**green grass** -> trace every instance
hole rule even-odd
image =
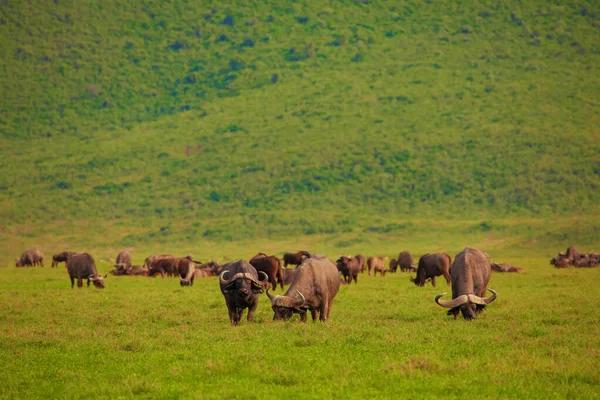
[[[592,283],[600,278],[598,269],[552,269],[546,257],[503,257],[503,260],[525,268],[521,274],[494,274],[490,284],[500,296],[476,322],[455,321],[433,302],[434,295],[449,289],[444,282],[418,289],[408,281],[408,274],[389,274],[383,278],[360,275],[358,285],[343,286],[336,298],[329,323],[300,323],[297,317],[287,323],[273,322],[267,298],[261,295],[255,323],[242,322],[239,327],[231,327],[216,278],[200,280],[191,288],[180,288],[176,279],[108,277],[105,290],[71,288],[65,269],[0,269],[0,358],[4,360],[0,375],[3,383],[0,393],[3,398],[79,397],[212,398],[322,398],[337,396],[348,398],[386,398],[398,396],[416,398],[597,398],[600,387],[597,338],[599,313],[595,305],[600,292]],[[101,262],[99,270],[108,272],[109,266]]]

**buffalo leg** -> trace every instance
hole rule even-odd
[[[314,323],[317,319],[317,310],[315,309],[311,309],[311,316]]]
[[[359,275],[354,275],[353,278],[356,285],[357,283],[357,276]]]
[[[72,286],[72,290],[74,287],[74,277],[70,277],[71,282]]]
[[[306,310],[304,310],[298,314],[300,314],[300,321],[304,323],[308,322],[307,321],[307,314]],[[311,311],[312,313],[312,310]]]
[[[435,287],[436,287],[436,278],[434,275],[431,279],[432,286]]]
[[[83,282],[81,278],[78,278],[77,283],[78,288],[82,288],[83,286]]]
[[[327,320],[328,301],[327,303],[326,299],[322,299],[321,303],[319,307],[319,313],[320,315],[319,320],[323,322]]]
[[[256,301],[252,304],[251,304],[248,310],[247,320],[250,322],[254,320],[254,314],[256,310],[258,305],[258,301]],[[240,315],[240,320],[241,318],[241,313]]]
[[[444,275],[444,277],[448,285],[452,284],[451,283],[451,278],[449,273],[445,272]]]

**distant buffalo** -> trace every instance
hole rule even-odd
[[[367,262],[368,268],[368,273],[370,277],[373,272],[373,276],[376,276],[377,272],[379,272],[381,276],[385,276],[386,271],[385,266],[385,256],[384,258],[376,256],[372,256],[368,258]]]
[[[345,283],[350,284],[354,279],[355,285],[357,282],[357,278],[360,272],[360,268],[358,260],[354,257],[341,256],[336,262],[337,269],[341,272],[344,278]]]
[[[363,255],[359,254],[358,254],[354,256],[357,259],[361,273],[365,273],[364,272],[366,268],[366,259]]]
[[[296,267],[302,263],[302,257],[298,255],[302,253],[302,251],[297,252],[299,253],[286,253],[283,255],[284,267],[285,269],[289,265],[293,265]]]
[[[416,271],[417,269],[415,265],[413,263],[413,258],[411,254],[407,251],[403,251],[399,253],[398,258],[398,264],[402,272],[409,271]]]
[[[66,264],[70,257],[77,253],[73,252],[65,251],[54,255],[53,254],[51,267],[58,267],[58,263],[60,262],[64,262],[66,267]]]
[[[572,246],[571,246],[569,247],[568,247],[566,252],[566,256],[571,263],[573,263],[578,259],[580,254],[578,249],[576,247]]]
[[[34,266],[34,250],[27,250],[22,253],[22,254],[20,258],[15,260],[15,266],[17,267]]]
[[[393,258],[390,260],[389,267],[388,271],[392,273],[396,273],[397,272],[398,264],[398,260],[395,258]]]
[[[104,282],[106,275],[103,277],[98,274],[93,257],[87,253],[81,253],[75,255],[68,260],[67,264],[67,268],[73,289],[75,279],[77,279],[77,285],[80,289],[83,285],[82,280],[87,278],[87,286],[89,287],[91,280],[96,288],[104,288]]]
[[[283,269],[278,258],[274,256],[268,256],[264,253],[259,253],[251,258],[249,262],[258,272],[262,271],[262,272],[266,273],[269,279],[269,282],[273,290],[276,290],[278,283],[283,291],[284,285]]]
[[[131,268],[132,264],[131,256],[129,252],[125,250],[122,251],[118,253],[116,260],[116,265],[120,265],[124,268],[128,269]]]
[[[144,265],[148,270],[148,276],[152,277],[153,276],[160,273],[162,279],[166,275],[170,277],[177,275],[177,262],[175,257],[171,255],[152,255],[146,259]]]
[[[467,248],[457,254],[451,268],[452,286],[452,301],[439,301],[445,292],[435,297],[436,303],[445,308],[449,308],[448,315],[453,315],[456,320],[458,313],[461,312],[465,320],[471,320],[479,313],[484,310],[486,306],[496,299],[497,293],[493,290],[487,288],[491,275],[491,269],[489,257],[486,253],[475,249]],[[491,292],[492,296],[484,298],[486,290]]]
[[[192,286],[194,282],[196,268],[195,270],[195,263],[188,258],[182,258],[178,259],[177,266],[177,271],[180,278],[180,286]]]
[[[222,267],[218,262],[214,261],[209,261],[209,262],[201,264],[196,263],[196,269],[205,270],[207,271],[207,276],[217,276],[221,273]]]
[[[492,263],[491,266],[491,270],[497,272],[518,272],[522,271],[522,268],[518,268],[513,266],[509,264],[502,263],[500,264],[496,263]]]
[[[310,309],[312,320],[316,321],[318,312],[320,321],[325,321],[329,319],[334,297],[338,293],[341,281],[336,267],[327,257],[315,255],[311,257],[307,252],[303,252],[306,257],[301,265],[297,267],[297,274],[284,295],[272,296],[267,289],[267,295],[271,302],[274,313],[273,320],[288,320],[295,313],[300,314],[301,321],[306,322],[307,318],[306,313]]]
[[[435,282],[437,276],[443,275],[449,285],[450,283],[450,276],[451,258],[448,254],[442,253],[436,253],[432,254],[427,254],[421,257],[418,265],[416,278],[410,278],[410,281],[421,287],[430,279],[433,286],[436,286]]]
[[[230,321],[232,325],[238,325],[242,317],[243,310],[248,308],[247,320],[252,322],[258,303],[258,294],[263,292],[263,287],[268,284],[268,276],[263,272],[259,272],[263,277],[263,281],[259,280],[259,275],[254,267],[246,261],[240,260],[223,265],[223,269],[219,277],[219,285],[227,306]]]

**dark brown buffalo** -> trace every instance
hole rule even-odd
[[[117,255],[116,262],[117,265],[122,265],[124,269],[125,268],[127,269],[131,268],[132,264],[131,256],[129,252],[125,250],[123,250]]]
[[[177,268],[178,274],[180,278],[180,286],[193,286],[195,275],[196,268],[195,267],[195,263],[188,258],[180,258],[177,264]]]
[[[109,272],[113,275],[116,276],[146,276],[148,272],[148,268],[141,266],[130,266],[132,267],[127,269],[125,268],[117,268]]]
[[[329,319],[330,313],[334,298],[338,292],[341,282],[339,274],[336,267],[330,260],[323,256],[311,256],[304,252],[308,256],[298,268],[295,277],[285,294],[281,296],[272,296],[267,289],[267,295],[271,302],[274,313],[274,320],[288,320],[295,313],[300,314],[301,321],[306,322],[307,318],[306,313],[309,309],[314,322],[317,318],[317,311],[322,322]]]
[[[18,267],[30,266],[34,266],[34,250],[27,250],[22,253],[22,254],[20,258],[15,260],[16,261],[15,266]]]
[[[284,267],[285,269],[289,265],[293,265],[296,267],[302,263],[302,259],[297,257],[297,254],[290,253],[286,253],[283,255]]]
[[[381,258],[383,257],[374,256],[372,256],[368,258],[367,262],[368,268],[368,273],[370,277],[373,272],[373,276],[376,276],[377,272],[379,272],[381,276],[385,276],[386,271],[385,266],[385,260],[387,257]]]
[[[436,286],[435,282],[437,276],[443,275],[449,285],[451,281],[450,274],[451,258],[448,254],[442,253],[435,253],[433,254],[427,254],[421,257],[418,265],[416,278],[410,278],[410,281],[421,287],[430,279],[434,288]]]
[[[77,285],[80,289],[83,285],[82,280],[87,278],[87,286],[89,287],[91,280],[96,288],[104,288],[104,282],[106,275],[103,277],[98,274],[93,257],[87,253],[82,253],[72,256],[67,262],[67,268],[73,288],[75,279],[77,279]]]
[[[407,251],[403,251],[399,253],[398,258],[398,263],[402,272],[409,271],[415,271],[418,269],[414,266],[413,262],[414,263],[412,255]]]
[[[595,267],[598,263],[594,257],[590,257],[589,255],[582,255],[576,260],[574,265],[577,267],[586,267],[588,268]]]
[[[569,260],[572,264],[573,263],[578,259],[580,254],[578,249],[575,247],[573,246],[571,246],[567,248],[566,252],[566,256]]]
[[[170,255],[152,255],[146,259],[144,265],[148,270],[148,276],[152,277],[153,276],[160,273],[162,279],[166,275],[170,277],[175,276],[177,272],[176,268],[178,263],[177,258]]]
[[[223,269],[219,277],[220,288],[225,300],[228,310],[230,321],[232,325],[238,325],[242,317],[243,310],[248,308],[247,320],[252,322],[258,303],[258,294],[263,292],[263,286],[268,285],[268,276],[263,272],[259,272],[263,277],[262,281],[259,280],[259,274],[253,266],[244,260],[240,260],[223,265]]]
[[[557,268],[568,268],[571,264],[570,260],[563,254],[564,255],[559,254],[559,256],[551,259],[550,264],[555,266]]]
[[[366,268],[366,259],[363,255],[359,254],[358,254],[354,256],[357,259],[361,273],[365,273],[364,272]]]
[[[282,291],[284,288],[284,284],[283,269],[278,258],[274,256],[268,256],[264,253],[259,253],[250,259],[249,263],[254,266],[257,272],[261,271],[267,274],[271,286],[273,290],[276,290],[278,282],[280,284]]]
[[[448,315],[453,315],[456,320],[460,311],[466,320],[471,320],[479,313],[484,310],[486,306],[496,299],[497,293],[493,290],[487,288],[491,275],[491,269],[489,257],[486,253],[475,249],[466,248],[456,256],[454,262],[451,268],[452,284],[452,301],[442,301],[438,300],[446,293],[443,293],[435,297],[436,303],[445,308],[449,308]],[[484,298],[486,290],[491,292],[492,296]]]
[[[341,256],[336,262],[337,269],[341,272],[344,278],[345,283],[350,284],[354,279],[355,285],[357,282],[357,276],[359,275],[360,271],[358,260],[354,257],[351,258],[346,256]]]
[[[390,261],[388,271],[392,273],[396,273],[397,271],[398,266],[398,262],[396,258],[392,258]]]
[[[76,254],[78,254],[74,252],[65,251],[54,255],[53,254],[51,267],[58,267],[58,263],[61,262],[65,262],[65,267],[69,258]]]
[[[518,272],[522,271],[522,268],[519,268],[515,267],[510,264],[503,263],[497,264],[499,263],[492,263],[491,266],[491,270],[497,272]]]

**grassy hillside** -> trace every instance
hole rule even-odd
[[[513,220],[521,218],[519,230],[536,229],[538,239],[554,235],[553,245],[568,239],[592,243],[598,235],[600,188],[600,10],[595,2],[560,3],[402,2],[286,3],[176,3],[118,2],[87,3],[60,1],[56,2],[5,4],[0,11],[1,100],[0,233],[8,247],[3,253],[35,243],[123,246],[288,237],[321,234],[359,242],[372,234],[400,237],[446,226],[439,221],[455,221],[464,235],[476,226],[499,237],[512,235]]]

